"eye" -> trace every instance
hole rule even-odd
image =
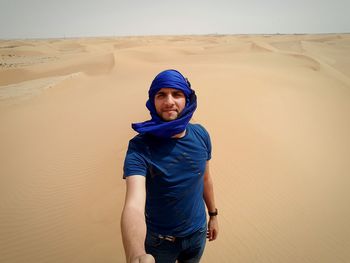
[[[157,93],[155,97],[157,98],[161,98],[164,97],[164,93]]]
[[[175,97],[179,98],[184,97],[184,94],[181,92],[176,92],[172,95]]]

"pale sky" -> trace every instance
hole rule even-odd
[[[0,0],[0,39],[17,38],[52,38],[94,36],[161,35],[200,34],[268,34],[282,33],[286,34],[299,33],[350,33],[350,0],[235,0],[137,0]]]

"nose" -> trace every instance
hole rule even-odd
[[[169,106],[174,105],[174,99],[172,95],[170,94],[167,96],[166,97],[164,103]]]

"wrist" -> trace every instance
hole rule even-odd
[[[210,218],[215,217],[218,215],[218,210],[216,207],[214,211],[208,211],[209,216]]]

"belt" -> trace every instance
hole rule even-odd
[[[160,234],[158,236],[159,239],[166,240],[171,242],[175,242],[176,238],[177,237],[166,235],[165,236]]]
[[[167,235],[155,234],[154,232],[154,236],[156,236],[160,239],[162,240],[166,240],[171,242],[175,242],[175,241],[180,239],[181,240],[183,238],[188,238],[190,237],[199,231],[198,229],[197,231],[196,231],[193,233],[185,237],[178,237]]]

